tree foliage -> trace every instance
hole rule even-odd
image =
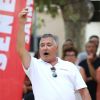
[[[37,8],[39,12],[45,11],[44,10],[45,6],[47,8],[47,12],[51,14],[53,16],[55,16],[56,15],[58,10],[56,9],[60,8],[63,12],[64,10],[64,14],[65,12],[68,18],[68,20],[72,20],[72,19],[76,20],[74,19],[81,20],[79,19],[84,20],[88,20],[90,16],[89,16],[91,11],[92,13],[93,11],[93,6],[91,6],[91,4],[90,0],[35,0],[35,8]]]
[[[79,49],[81,50],[82,45],[80,45],[85,43],[83,43],[84,39],[84,35],[85,35],[83,30],[84,30],[86,23],[89,21],[93,14],[94,8],[90,0],[35,0],[35,8],[39,11],[41,12],[45,10],[44,9],[46,6],[47,10],[46,12],[51,14],[53,17],[56,16],[58,9],[59,8],[61,10],[64,22],[65,28],[65,33],[66,31],[65,37],[66,38],[64,39],[69,38],[73,39]],[[81,38],[83,39],[80,39]]]

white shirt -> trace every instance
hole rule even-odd
[[[54,66],[56,69],[57,77],[53,77],[52,74],[52,72],[50,68],[52,67],[52,65],[48,63],[43,61],[44,60],[33,58],[35,57],[31,57],[31,60],[30,65],[28,69],[29,70],[25,70],[24,68],[26,74],[27,74],[30,80],[31,80],[33,92],[35,97],[35,100],[75,100],[75,91],[82,88],[85,88],[86,86],[85,82],[83,80],[81,75],[80,74],[80,73],[74,64],[70,63],[71,62],[64,61],[59,58],[58,59],[58,63]]]

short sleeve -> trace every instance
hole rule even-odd
[[[23,67],[24,71],[31,81],[32,75],[34,73],[36,69],[36,64],[38,60],[36,59],[38,58],[34,58],[32,55],[31,58],[30,64],[28,69],[25,69],[23,65]]]
[[[75,68],[75,70],[74,70],[74,87],[75,87],[75,90],[79,90],[79,89],[86,88],[87,86],[80,73],[79,70],[77,68]],[[76,66],[75,66],[76,67]]]

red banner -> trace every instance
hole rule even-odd
[[[30,37],[30,30],[32,22],[32,18],[33,4],[33,0],[0,0],[0,100],[22,100],[22,98],[23,84],[25,75],[23,69],[18,55],[16,51],[16,41],[18,30],[18,14],[23,8],[27,6],[29,10],[29,12],[27,16],[27,22],[25,26],[25,34],[26,48],[29,49]]]

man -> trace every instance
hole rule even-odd
[[[25,8],[19,15],[19,30],[17,42],[17,50],[19,54],[23,64],[25,72],[28,76],[32,84],[32,88],[34,93],[35,99],[36,100],[75,100],[75,91],[79,91],[81,95],[83,100],[91,100],[89,93],[86,87],[86,85],[81,76],[76,66],[69,62],[61,60],[60,58],[56,57],[57,52],[58,48],[58,45],[52,34],[47,34],[43,35],[40,41],[39,48],[40,55],[40,59],[37,59],[31,56],[30,55],[25,48],[25,43],[24,36],[25,38],[24,30],[24,26],[26,19],[26,15],[28,12],[27,8],[26,10]]]
[[[93,41],[88,41],[86,44],[86,46],[87,58],[81,62],[80,63],[79,65],[81,66],[80,71],[83,77],[83,78],[85,81],[88,87],[90,94],[92,98],[92,100],[98,100],[96,98],[97,86],[97,82],[100,82],[100,74],[99,75],[98,70],[100,72],[99,69],[100,71],[100,58],[98,58],[96,54],[97,48],[97,47]]]

